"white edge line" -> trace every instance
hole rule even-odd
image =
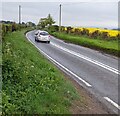
[[[93,86],[87,82],[74,73],[64,66],[62,65],[51,57],[44,52],[34,44],[29,40],[27,34],[28,34],[27,32],[26,36],[29,41],[39,50],[42,54],[48,57],[48,59],[50,59],[51,60],[62,68],[74,76],[84,83],[86,86],[91,87]]]
[[[120,110],[120,106],[109,98],[107,97],[105,97],[103,98],[109,102],[118,109]]]
[[[118,70],[107,65],[100,62],[99,62],[87,57],[75,52],[67,49],[68,48],[64,48],[60,46],[53,43],[50,43],[54,46],[56,46],[56,47],[61,49],[69,53],[71,53],[71,54],[81,58],[95,64],[102,67],[103,68],[104,68],[117,74],[120,74],[119,70]]]
[[[34,44],[28,39],[27,35],[29,32],[26,34],[26,36],[28,40],[29,41],[38,49],[39,49],[40,53],[41,52],[51,60],[54,62],[52,63],[55,63],[64,69],[68,72],[75,76],[76,77],[84,83],[89,87],[93,86],[89,84],[89,83],[82,79],[71,71],[56,61],[45,53],[39,48]],[[109,102],[118,109],[120,110],[120,106],[109,98],[107,97],[105,97],[103,98]]]

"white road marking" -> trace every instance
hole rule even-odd
[[[40,52],[53,62],[65,70],[69,73],[77,78],[85,84],[86,86],[91,87],[93,86],[86,81],[81,78],[73,72],[71,71],[67,68],[54,59],[44,52],[39,48],[29,39],[28,39]],[[27,38],[28,38],[27,34],[29,33],[26,34]]]
[[[29,39],[28,38],[27,34],[30,32],[28,32],[26,35],[27,38],[38,50],[44,54],[42,55],[46,55],[45,56],[49,58],[47,59],[50,59],[53,63],[58,65],[62,68],[67,71],[71,74],[73,75],[80,80],[89,87],[92,87],[92,85],[87,82],[79,77],[79,76],[74,73],[68,69],[64,66],[62,65],[58,62],[49,56],[45,53],[39,48],[34,44],[35,42],[34,43]],[[105,97],[103,98],[109,102],[118,109],[120,110],[120,106],[109,98],[107,97]],[[115,68],[116,71],[114,73],[120,74],[118,70],[116,69]],[[85,59],[89,57],[82,56],[81,54],[82,57],[81,58]],[[105,66],[110,67],[104,64],[103,65],[103,66],[102,66],[100,67],[106,68],[104,67],[102,67],[104,66]],[[92,63],[94,63],[94,64],[98,61],[96,61]],[[74,55],[78,55],[76,54],[78,53],[74,54]],[[91,59],[90,60],[90,62],[92,62]],[[89,62],[89,59],[87,59],[88,60]],[[103,63],[101,63],[99,63],[101,64]],[[98,63],[97,65],[99,65]],[[62,49],[63,49],[63,48],[62,47]],[[69,49],[69,51],[70,51],[70,50]],[[73,53],[74,53],[74,52],[73,51]],[[93,59],[93,61],[94,61],[94,60]],[[111,66],[111,68],[112,68],[112,67]],[[109,70],[109,69],[108,68],[108,70]],[[114,69],[113,68],[113,70],[114,70]],[[110,69],[110,71],[111,71],[111,70]],[[112,72],[113,72],[113,71],[112,70]]]
[[[53,43],[52,41],[51,44],[52,45],[62,50],[64,50],[64,51],[76,56],[83,59],[88,61],[99,66],[108,70],[112,72],[120,75],[120,74],[119,70],[118,70],[107,65],[97,61],[85,56],[80,54],[68,49]]]
[[[120,110],[120,106],[109,98],[107,97],[105,97],[103,98],[109,102],[118,109]]]

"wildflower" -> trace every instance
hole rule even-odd
[[[35,66],[31,65],[32,68],[35,68],[33,67]]]

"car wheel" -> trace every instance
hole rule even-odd
[[[47,41],[47,43],[50,43],[50,41]]]

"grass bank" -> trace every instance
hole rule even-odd
[[[62,75],[58,69],[53,65],[45,58],[39,52],[35,47],[26,40],[25,35],[26,30],[22,30],[7,34],[4,38],[2,46],[2,54],[3,52],[2,59],[2,108],[3,114],[56,114],[65,114],[70,113],[69,110],[72,100],[76,99],[80,98],[79,97],[76,91],[72,85],[64,79]]]
[[[68,42],[80,45],[91,48],[97,50],[99,50],[103,52],[117,56],[119,56],[120,58],[120,53],[119,55],[120,49],[118,47],[118,42],[120,41],[116,40],[108,40],[98,39],[94,39],[82,36],[68,34],[64,33],[63,33],[56,32],[52,33],[52,35],[58,38],[66,41],[67,42]]]

